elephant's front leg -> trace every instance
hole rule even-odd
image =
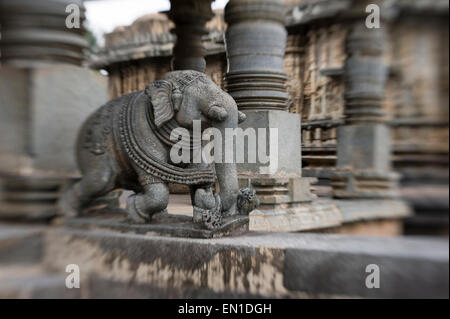
[[[133,221],[139,223],[145,223],[151,220],[152,216],[155,214],[160,213],[165,211],[168,205],[169,199],[169,188],[167,184],[163,183],[157,183],[153,184],[150,184],[143,186],[143,193],[132,195],[128,197],[127,202],[127,206],[126,210]]]
[[[211,210],[215,208],[216,204],[216,200],[214,195],[212,191],[212,187],[208,187],[190,186],[191,203],[194,208],[193,215],[193,221],[197,223],[202,223],[202,210]]]
[[[211,230],[216,229],[222,226],[222,222],[221,203],[219,195],[214,195],[210,186],[205,188],[197,188],[195,191],[193,203],[194,208],[193,217],[193,221],[201,224],[206,228]]]

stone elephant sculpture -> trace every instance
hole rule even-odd
[[[173,71],[166,74],[163,79],[149,84],[145,90],[125,95],[108,102],[87,119],[80,131],[77,146],[77,159],[79,168],[83,175],[82,179],[63,194],[59,204],[60,210],[69,216],[76,216],[96,198],[102,196],[115,189],[128,189],[136,192],[127,199],[126,211],[134,222],[141,223],[150,222],[152,215],[165,211],[169,200],[168,182],[190,185],[195,222],[207,219],[206,228],[213,228],[220,225],[221,216],[230,216],[241,213],[243,208],[237,207],[239,193],[236,165],[232,163],[215,163],[215,173],[211,164],[175,163],[170,159],[170,151],[176,142],[169,138],[173,129],[182,128],[192,131],[194,120],[200,120],[202,130],[215,126],[224,136],[226,128],[235,128],[245,119],[245,115],[237,110],[237,105],[231,96],[219,88],[205,74],[194,71]],[[211,188],[216,176],[220,187],[220,195],[214,195]],[[202,216],[206,212],[215,212],[216,216]],[[189,141],[191,152],[194,143]]]

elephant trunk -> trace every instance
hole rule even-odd
[[[238,126],[238,122],[239,116],[236,104],[234,103],[231,105],[223,107],[227,114],[226,118],[221,121],[214,121],[212,125],[220,131],[222,138],[222,160],[220,164],[217,160],[215,166],[216,174],[220,188],[220,196],[222,207],[223,216],[233,215],[237,213],[236,205],[239,188],[238,187],[238,180],[237,169],[235,161],[235,144],[233,134],[227,133],[225,129],[235,130]],[[229,156],[231,151],[234,156]],[[226,149],[227,146],[231,149]]]

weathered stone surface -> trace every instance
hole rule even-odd
[[[344,71],[345,91],[344,95],[345,101],[345,124],[337,129],[337,169],[331,178],[335,198],[388,198],[397,196],[396,176],[391,170],[390,161],[390,133],[386,122],[386,112],[381,108],[387,80],[387,68],[383,59],[386,28],[368,29],[359,16],[351,21],[350,32],[346,39],[346,49],[347,57],[345,61]],[[358,3],[354,11],[359,12],[358,8],[362,7],[364,3]]]
[[[254,231],[278,232],[285,231],[304,231],[329,228],[332,233],[334,231],[339,232],[340,226],[350,223],[355,223],[367,221],[404,219],[411,216],[411,209],[406,203],[400,200],[328,200],[319,198],[310,203],[302,203],[293,207],[289,206],[279,208],[275,207],[271,209],[262,210],[256,210],[250,214],[250,219],[249,230]]]
[[[92,111],[107,100],[107,79],[91,70],[68,65],[58,65],[39,68],[25,69],[2,67],[0,74],[0,106],[5,115],[1,119],[1,145],[0,154],[2,161],[2,168],[7,165],[9,173],[14,172],[32,170],[34,164],[43,174],[58,171],[57,176],[78,176],[74,155],[76,132],[80,129],[81,124]]]
[[[152,215],[160,213],[166,209],[169,201],[169,190],[168,183],[176,183],[190,186],[194,208],[194,222],[202,224],[205,229],[221,228],[222,217],[249,214],[241,209],[247,204],[257,203],[256,196],[247,196],[238,187],[236,160],[229,161],[226,152],[220,153],[221,159],[213,164],[195,155],[200,155],[201,141],[196,137],[197,132],[201,134],[208,128],[213,127],[223,136],[228,135],[228,130],[236,130],[239,123],[245,120],[245,115],[237,110],[235,101],[202,72],[191,70],[179,70],[166,73],[164,78],[148,84],[145,90],[122,96],[112,100],[102,106],[86,120],[78,134],[76,148],[76,158],[83,173],[82,179],[66,190],[59,201],[59,211],[69,217],[79,216],[96,199],[112,191],[122,189],[135,192],[127,198],[126,209],[129,218],[136,223],[142,224],[151,222]],[[174,157],[173,151],[181,144],[183,156],[187,151],[188,157],[178,158]],[[172,134],[184,133],[182,142],[175,141]],[[215,195],[211,190],[216,178],[220,189]],[[225,149],[227,142],[222,138],[221,149]]]
[[[4,225],[0,226],[0,267],[3,267],[14,264],[35,264],[40,262],[43,255],[43,251],[44,249],[42,239],[42,233],[45,227],[25,227],[12,224],[10,225]]]
[[[176,41],[173,52],[172,66],[173,70],[194,70],[202,72],[206,72],[206,62],[204,58],[206,54],[206,49],[203,45],[202,41],[202,37],[208,34],[205,23],[213,17],[213,13],[211,9],[211,4],[212,0],[196,0],[184,1],[172,0],[170,11],[168,15],[171,20],[175,23],[175,27],[172,31],[176,36]]]
[[[405,232],[405,228],[404,225],[405,221],[401,219],[373,219],[375,220],[360,221],[352,223],[346,223],[341,225],[341,226],[328,229],[320,230],[314,232],[326,234],[343,234],[350,235],[369,236],[384,237],[403,236]]]
[[[288,97],[285,85],[286,77],[283,68],[283,60],[285,51],[287,34],[283,24],[285,12],[285,8],[282,2],[278,0],[263,1],[255,0],[232,0],[225,7],[225,21],[229,24],[225,36],[227,56],[229,63],[226,76],[227,90],[233,97],[241,110],[253,109],[286,110]]]
[[[290,207],[261,210],[255,210],[250,215],[250,219],[249,230],[254,231],[281,232],[305,231],[310,230],[337,227],[343,223],[343,216],[337,207],[332,203],[320,203],[314,202],[312,203],[304,203],[295,207]]]
[[[105,34],[105,47],[99,50],[90,62],[91,66],[95,68],[109,68],[112,64],[119,63],[134,62],[142,59],[146,59],[166,57],[170,61],[176,38],[176,36],[169,31],[175,26],[169,19],[166,14],[148,14],[138,19],[129,26],[124,26],[116,28],[112,33]],[[215,10],[214,15],[209,22],[206,23],[207,34],[202,36],[201,40],[206,51],[206,55],[214,55],[220,53],[224,53],[223,34],[225,28],[225,24],[223,16],[223,10]],[[165,72],[170,71],[169,67]]]
[[[258,198],[260,202],[260,209],[264,210],[269,209],[278,208],[284,204],[288,205],[296,203],[308,203],[312,201],[316,198],[316,195],[311,193],[311,178],[293,177],[275,177],[278,175],[261,175],[241,174],[239,178],[239,184],[243,187],[249,186],[255,190],[258,194]]]
[[[408,204],[401,200],[393,200],[385,199],[383,200],[371,199],[366,200],[362,199],[363,200],[337,200],[333,201],[340,211],[343,217],[343,221],[347,223],[352,222],[368,220],[387,219],[393,219],[411,217],[411,208]]]
[[[60,227],[28,228],[9,225],[0,225],[0,248],[20,238],[31,247],[32,242],[39,241],[41,246],[41,257],[26,260],[14,258],[8,251],[0,249],[0,298],[216,298],[281,297],[302,298],[357,297],[380,298],[448,298],[448,240],[410,237],[397,237],[385,238],[339,235],[276,233],[265,234],[252,232],[240,237],[209,239],[186,239],[158,236],[152,233],[140,234],[102,229],[83,230]],[[81,281],[80,289],[69,289],[65,288],[66,268],[67,264],[77,264],[80,268]],[[368,274],[365,270],[368,264],[377,264],[380,268],[380,289],[366,289],[365,281]],[[30,252],[24,245],[10,245],[11,249],[23,253]]]
[[[355,236],[298,234],[253,234],[241,237],[206,240],[182,239],[125,234],[107,231],[76,231],[64,229],[55,229],[46,234],[46,268],[53,271],[64,269],[68,259],[80,266],[83,286],[89,278],[116,283],[116,289],[121,289],[126,284],[144,289],[145,285],[158,288],[162,296],[173,295],[170,291],[178,290],[195,292],[210,291],[217,297],[235,294],[246,296],[296,297],[327,296],[333,295],[360,297],[448,297],[448,241],[442,240],[395,238],[375,238]],[[365,285],[366,265],[376,263],[381,269],[381,285],[379,289],[367,289]]]
[[[300,254],[294,250],[288,249],[285,256],[286,260],[285,278],[290,278],[285,281],[288,289],[306,291],[313,293],[341,294],[343,285],[348,295],[370,298],[448,298],[448,259],[438,258],[432,263],[417,256],[407,254],[401,258],[388,254],[373,255],[370,250],[356,254],[351,251],[319,251],[305,251]],[[364,271],[369,264],[377,265],[380,270],[380,289],[368,289],[364,283],[368,274]]]
[[[244,112],[247,116],[247,120],[243,122],[240,126],[244,131],[249,128],[254,130],[256,134],[256,143],[258,143],[259,135],[259,128],[264,129],[264,133],[266,138],[266,147],[265,154],[271,155],[270,142],[276,143],[278,153],[277,164],[270,173],[276,177],[277,174],[286,174],[286,178],[291,174],[301,177],[301,168],[300,164],[301,154],[300,145],[301,145],[299,116],[284,111],[274,110],[249,110]],[[267,167],[266,170],[268,170],[268,164],[261,163],[258,154],[258,149],[248,148],[248,152],[245,153],[244,159],[244,163],[238,163],[238,168],[240,172],[247,172],[257,174],[261,174],[260,167]],[[271,136],[271,129],[277,130],[277,137]],[[256,163],[251,163],[248,159],[252,157],[256,159]]]
[[[95,229],[95,228],[104,229],[111,229],[120,231],[133,232],[139,234],[158,234],[175,237],[202,238],[215,238],[234,235],[239,235],[248,231],[248,225],[249,217],[240,215],[224,218],[223,225],[219,228],[212,230],[202,228],[201,224],[194,223],[191,216],[181,215],[175,215],[169,214],[152,219],[152,224],[134,224],[126,220],[121,216],[105,217],[103,216],[99,218],[91,217],[84,217],[69,219],[63,222],[65,225],[76,228]]]
[[[88,43],[84,36],[85,9],[82,0],[41,0],[38,6],[34,0],[17,1],[13,0],[0,0],[0,23],[2,27],[2,35],[0,42],[2,63],[13,65],[28,66],[42,63],[61,63],[81,65],[84,59],[84,50],[88,47]],[[66,27],[66,20],[69,14],[66,8],[70,4],[77,5],[79,12],[80,26],[72,28]]]
[[[84,289],[66,289],[65,282],[66,277],[63,275],[48,275],[44,273],[40,274],[35,274],[29,277],[25,276],[23,270],[19,270],[15,273],[21,275],[17,278],[0,280],[0,299],[77,299],[83,297],[82,293]]]
[[[89,69],[69,66],[56,66],[49,68],[39,68],[33,70],[32,87],[33,114],[35,130],[32,134],[33,153],[38,155],[37,165],[45,169],[53,169],[57,168],[68,174],[73,174],[78,171],[74,153],[76,142],[76,135],[85,119],[100,105],[106,102],[108,98],[107,91],[107,78]],[[51,146],[48,141],[52,141]]]
[[[338,151],[338,156],[337,165],[343,168],[347,167],[353,170],[363,170],[370,169],[377,172],[384,173],[390,169],[390,137],[389,130],[386,126],[368,125],[351,125],[342,127],[338,131],[338,139],[343,142]]]
[[[59,64],[28,68],[15,68],[3,66],[0,71],[0,109],[3,115],[0,119],[0,169],[1,183],[0,202],[0,218],[10,218],[45,219],[55,214],[55,202],[59,196],[60,186],[68,180],[79,177],[79,173],[74,155],[76,136],[83,122],[93,110],[107,100],[107,81],[105,77],[91,70],[69,65]]]
[[[384,41],[371,41],[377,45],[384,44],[383,61],[389,74],[380,109],[391,118],[385,123],[392,128],[391,142],[394,156],[389,160],[394,164],[394,170],[406,177],[399,183],[428,183],[435,186],[448,183],[448,0],[397,0],[381,2],[381,17],[389,20],[381,22],[385,30]],[[363,1],[295,1],[289,1],[286,24],[288,31],[284,68],[288,78],[286,84],[289,95],[287,103],[290,112],[299,113],[302,117],[302,176],[321,177],[326,182],[334,175],[337,161],[336,150],[339,126],[344,125],[345,62],[349,56],[346,50],[346,41],[353,26],[347,20],[358,15],[367,15],[363,8],[354,5]],[[158,53],[158,49],[163,47],[162,34],[168,35],[169,21],[161,22],[156,18],[146,24],[135,23],[120,40],[124,44],[120,50],[111,50],[112,56],[116,53],[117,60],[109,60],[108,66],[114,91],[126,93],[145,87],[146,79],[156,77],[169,69],[169,51]],[[367,178],[371,173],[353,177],[345,171],[336,184],[348,186],[350,191],[345,190],[337,197],[349,197],[392,196],[396,193],[385,190],[395,187],[396,177],[392,174],[371,174],[376,182]],[[223,44],[220,40],[224,29],[223,17],[216,16],[211,22],[217,23],[203,39],[209,53],[223,53],[207,57],[207,73],[219,83],[226,72],[226,62]],[[440,203],[448,200],[448,196],[435,197],[437,206],[427,206],[438,211]],[[434,202],[428,200],[429,195],[425,194],[421,200],[418,195],[414,202]],[[126,58],[119,53],[126,49],[136,53]],[[385,189],[379,192],[365,186],[372,184]],[[449,220],[445,210],[438,220]],[[147,53],[155,58],[144,59]],[[118,65],[119,61],[134,61]],[[382,148],[387,143],[380,143],[377,147]],[[245,13],[236,16],[243,18]]]

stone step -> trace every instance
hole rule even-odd
[[[22,269],[19,271],[15,270],[13,278],[4,279],[0,279],[0,299],[26,299],[30,298],[35,299],[60,299],[65,298],[70,299],[77,298],[81,298],[81,289],[68,289],[65,285],[65,276],[51,275],[41,272],[30,275],[29,272]],[[5,270],[0,268],[0,272]]]
[[[241,236],[212,239],[196,239],[165,237],[153,233],[141,234],[119,232],[111,229],[74,229],[62,227],[27,227],[1,224],[0,229],[0,298],[233,298],[257,297],[324,298],[344,297],[381,298],[449,298],[449,243],[447,239],[436,239],[421,237],[396,237],[386,238],[359,236],[298,233],[263,233],[251,232]],[[66,268],[68,264],[77,264],[80,270],[81,289],[65,288]],[[374,272],[373,267],[378,268],[380,288],[368,288],[366,282]]]
[[[449,243],[447,239],[413,238],[398,237],[386,238],[340,235],[296,233],[249,233],[243,236],[213,239],[194,239],[165,237],[152,234],[132,234],[103,229],[77,230],[60,227],[49,230],[45,235],[46,249],[43,263],[48,271],[63,271],[68,264],[78,264],[80,271],[81,285],[89,285],[89,297],[121,297],[132,291],[134,297],[155,298],[184,297],[209,297],[216,298],[233,296],[246,297],[289,297],[294,298],[335,297],[392,298],[449,298]],[[375,272],[379,272],[380,288],[368,288],[366,283]]]
[[[41,262],[44,247],[42,235],[47,226],[26,226],[18,224],[0,224],[0,266],[11,264],[31,264]]]

